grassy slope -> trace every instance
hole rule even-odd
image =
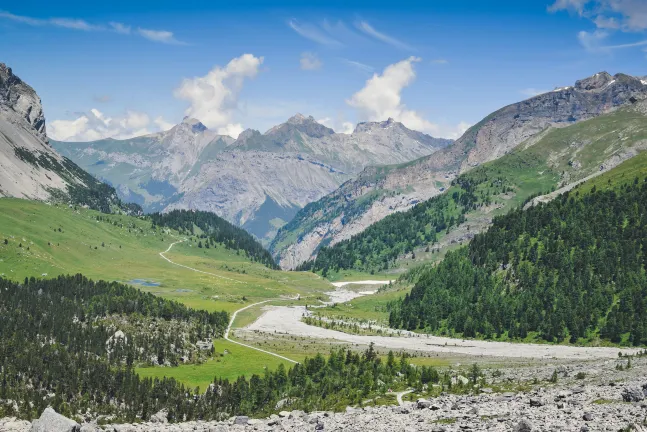
[[[80,208],[75,210],[66,206],[52,206],[38,202],[2,198],[0,202],[0,275],[20,281],[26,277],[81,273],[91,278],[127,282],[137,279],[159,283],[159,286],[138,286],[143,290],[201,309],[234,311],[254,302],[299,294],[304,302],[318,297],[320,292],[331,289],[328,282],[311,273],[285,272],[270,270],[259,264],[252,263],[243,256],[223,247],[200,249],[193,244],[178,243],[166,256],[176,262],[230,279],[234,281],[196,272],[170,264],[158,255],[181,237],[171,230],[152,230],[150,222],[128,216],[108,215]],[[200,366],[184,366],[180,368],[163,368],[145,373],[173,376],[193,382],[209,383],[216,374],[229,377],[258,372],[264,366],[273,367],[278,364],[273,357],[240,347],[236,351],[230,350],[245,361],[236,361],[225,358]],[[110,219],[110,223],[96,220],[97,216]]]

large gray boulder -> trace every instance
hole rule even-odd
[[[623,389],[622,393],[622,397],[625,402],[638,402],[644,400],[645,396],[643,391],[640,387],[634,386],[630,386]]]
[[[48,406],[43,412],[40,418],[32,422],[31,432],[80,432],[81,427],[78,423],[59,414],[54,410]]]

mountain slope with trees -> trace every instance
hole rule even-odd
[[[647,119],[640,103],[636,107],[626,108],[567,127],[554,129],[544,134],[539,140],[522,144],[514,151],[498,159],[475,168],[457,177],[443,194],[418,204],[408,211],[390,215],[355,236],[319,250],[315,260],[303,264],[298,268],[323,272],[353,269],[366,272],[383,271],[400,266],[399,260],[405,257],[416,263],[431,257],[430,252],[450,245],[450,241],[467,241],[477,233],[487,228],[493,217],[514,209],[536,195],[545,194],[561,187],[603,172],[647,149]]]
[[[592,186],[586,184],[546,204],[542,203],[524,210],[520,209],[495,219],[491,228],[475,237],[468,247],[447,254],[443,261],[420,276],[412,291],[401,300],[390,305],[390,326],[467,337],[525,339],[529,337],[552,342],[591,342],[600,338],[609,342],[644,345],[647,340],[647,259],[644,252],[647,248],[647,157],[642,154],[597,179]]]
[[[343,184],[340,188],[300,211],[291,222],[280,229],[269,248],[283,268],[293,268],[317,255],[322,247],[336,244],[350,238],[391,214],[408,210],[418,203],[443,193],[458,176],[474,168],[500,158],[522,146],[531,144],[554,132],[613,112],[619,109],[639,105],[647,98],[647,82],[643,78],[620,74],[612,75],[602,72],[578,81],[574,85],[547,92],[502,108],[490,114],[469,129],[454,143],[434,153],[411,162],[380,167],[368,167],[354,179]],[[586,144],[585,140],[571,143],[574,147]]]

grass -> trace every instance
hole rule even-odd
[[[329,284],[314,274],[302,272],[283,272],[271,270],[221,246],[201,250],[192,242],[178,243],[166,256],[176,262],[213,274],[200,273],[168,263],[159,256],[159,252],[166,250],[171,243],[183,238],[171,230],[153,229],[148,221],[128,216],[106,215],[80,208],[75,210],[66,206],[52,206],[42,203],[16,199],[4,199],[0,200],[0,275],[19,281],[26,277],[46,275],[52,277],[63,274],[82,273],[90,278],[124,282],[140,279],[157,282],[159,286],[137,286],[143,290],[178,301],[198,309],[232,311],[258,301],[285,296],[313,297],[331,288]],[[98,222],[97,216],[105,219]]]
[[[276,357],[243,347],[222,339],[214,340],[214,346],[218,356],[199,365],[181,365],[177,367],[140,367],[135,370],[142,377],[157,378],[172,377],[192,388],[199,387],[201,391],[205,391],[209,384],[217,377],[234,381],[240,376],[263,375],[266,369],[275,370],[282,362],[288,369],[293,364]],[[224,354],[225,350],[229,353]]]

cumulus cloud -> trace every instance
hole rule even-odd
[[[263,62],[263,57],[256,57],[251,54],[245,54],[237,58],[232,59],[225,67],[216,66],[204,76],[184,79],[174,93],[175,97],[189,102],[189,107],[185,110],[185,114],[198,119],[208,127],[225,130],[234,133],[240,125],[232,124],[232,115],[237,107],[238,96],[243,86],[245,79],[252,79],[258,74],[260,67]]]
[[[330,117],[326,117],[316,120],[319,123],[334,130],[334,131],[338,133],[350,134],[355,130],[355,126],[352,122],[344,121],[342,117],[337,118],[339,119],[334,120]]]
[[[441,126],[425,119],[417,112],[407,108],[402,101],[401,94],[402,90],[413,82],[416,76],[413,64],[421,61],[420,57],[412,57],[391,65],[386,68],[381,75],[376,73],[366,82],[365,86],[346,101],[348,105],[356,109],[360,118],[369,121],[381,121],[392,118],[403,123],[406,127],[437,136],[454,137],[459,136],[468,126],[465,122],[455,126]]]
[[[180,45],[184,43],[176,39],[172,32],[165,30],[154,30],[138,28],[136,32],[132,31],[131,27],[125,24],[117,22],[110,22],[106,25],[102,24],[91,24],[84,20],[71,18],[53,18],[43,19],[17,15],[13,14],[9,12],[0,10],[0,18],[9,20],[32,26],[50,26],[89,32],[92,31],[99,31],[116,33],[125,35],[136,34],[149,40],[162,43]]]
[[[322,63],[316,55],[312,53],[308,52],[304,52],[301,56],[300,61],[300,66],[302,70],[316,70],[321,69]]]
[[[225,135],[229,136],[233,138],[238,138],[241,132],[242,133],[244,129],[242,125],[239,123],[235,123],[237,124],[227,124],[226,126],[218,128],[216,132],[220,135]]]
[[[65,141],[90,141],[108,138],[124,139],[153,133],[150,129],[151,121],[147,114],[135,111],[128,111],[121,117],[109,117],[94,107],[89,112],[80,114],[77,118],[70,120],[55,120],[47,124],[48,136],[56,140]],[[154,122],[158,130],[164,130],[173,126],[158,117]]]

